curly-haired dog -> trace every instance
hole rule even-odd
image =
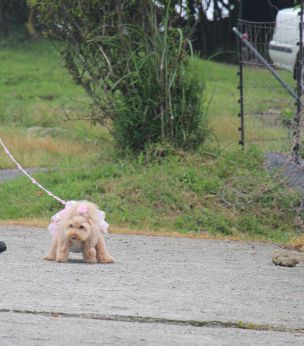
[[[65,262],[68,260],[69,252],[82,252],[85,262],[90,263],[110,263],[114,262],[114,258],[107,251],[104,238],[102,232],[107,232],[108,225],[104,219],[104,213],[98,209],[96,205],[90,202],[84,201],[77,202],[73,201],[68,203],[64,209],[53,217],[52,221],[48,227],[53,237],[51,246],[47,254],[44,258],[46,260],[61,262]]]

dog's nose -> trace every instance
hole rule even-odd
[[[74,240],[78,239],[77,238],[77,237],[74,233],[72,236],[73,241]]]

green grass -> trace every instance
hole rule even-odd
[[[245,153],[238,151],[225,152],[217,158],[211,157],[203,153],[194,155],[182,154],[171,156],[159,162],[154,161],[144,165],[135,161],[108,162],[89,169],[53,172],[48,174],[37,174],[38,180],[49,189],[66,200],[87,199],[95,201],[107,214],[107,218],[111,224],[127,226],[133,229],[160,230],[173,230],[181,232],[191,232],[199,234],[206,232],[213,234],[249,239],[265,239],[283,242],[294,236],[293,229],[294,214],[289,205],[298,203],[298,197],[292,192],[274,182],[262,169],[262,157],[255,148]],[[0,207],[2,219],[49,217],[62,207],[55,201],[42,193],[25,178],[0,185]]]
[[[255,144],[263,150],[290,150],[290,139],[291,131],[282,125],[282,120],[286,118],[286,113],[290,119],[294,114],[295,110],[294,101],[285,89],[281,87],[277,80],[275,80],[267,70],[255,67],[244,66],[244,100],[245,122],[245,139],[247,144]],[[223,146],[236,147],[240,136],[238,129],[240,122],[238,115],[240,111],[240,107],[238,103],[239,95],[239,91],[237,87],[239,83],[239,77],[237,76],[238,66],[215,63],[211,61],[203,61],[197,60],[195,67],[196,71],[207,81],[207,97],[210,101],[209,112],[209,118],[216,140]],[[295,87],[295,83],[290,72],[282,70],[277,70],[281,78],[291,86]],[[266,141],[271,138],[276,140]],[[284,141],[280,140],[284,137]]]
[[[83,89],[75,84],[61,63],[57,49],[51,42],[43,40],[37,41],[27,41],[13,45],[6,45],[0,49],[0,120],[1,124],[0,134],[18,160],[26,167],[44,166],[48,167],[90,164],[93,158],[101,154],[101,147],[108,152],[113,152],[113,145],[107,131],[103,128],[90,124],[86,119],[90,110],[90,101]],[[38,128],[57,129],[64,129],[58,136],[41,136]],[[0,155],[0,168],[13,168],[12,164],[5,155]],[[37,131],[31,131],[38,127]]]
[[[2,124],[6,124],[29,127],[34,126],[55,126],[62,125],[64,117],[63,106],[68,113],[77,113],[81,114],[89,104],[89,101],[82,89],[74,84],[69,76],[59,62],[57,51],[53,45],[46,41],[38,41],[34,42],[25,42],[19,45],[11,47],[3,48],[0,51],[1,64],[0,69],[0,91],[1,95],[0,104],[0,119]]]
[[[107,214],[107,219],[111,224],[143,230],[177,231],[182,233],[209,234],[248,239],[264,239],[285,242],[294,236],[294,212],[290,206],[298,204],[298,196],[269,176],[263,167],[263,147],[250,147],[243,153],[237,145],[238,137],[238,97],[236,67],[207,61],[196,60],[196,71],[207,83],[206,99],[211,99],[208,114],[214,135],[207,144],[196,153],[175,153],[163,158],[142,155],[137,159],[120,159],[105,128],[93,126],[83,119],[87,117],[90,101],[81,88],[75,85],[61,64],[55,49],[48,41],[35,41],[0,49],[0,92],[2,96],[0,102],[1,135],[21,164],[27,167],[44,166],[57,169],[46,174],[35,175],[44,186],[64,199],[88,199],[97,203]],[[0,185],[0,220],[31,218],[48,218],[62,208],[58,203],[40,191],[24,177]],[[31,135],[27,130],[34,126],[64,128],[65,132],[57,137],[51,136]],[[251,77],[256,79],[254,83],[269,83],[264,71],[253,71]],[[253,87],[249,99],[253,106],[262,95],[259,89]],[[0,168],[12,167],[5,154],[0,152]],[[269,126],[268,134],[281,135],[282,129]],[[271,87],[266,95],[268,99],[279,98]],[[269,104],[258,105],[261,113],[269,109]],[[282,108],[287,115],[286,107],[283,103]],[[74,120],[67,121],[66,114]]]

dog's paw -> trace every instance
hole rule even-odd
[[[98,262],[103,264],[107,264],[114,263],[115,261],[114,257],[110,256],[106,256],[108,257],[102,257],[98,259]]]
[[[60,257],[56,259],[56,262],[61,263],[66,263],[67,261],[67,259],[62,257]]]
[[[95,259],[87,259],[86,258],[85,263],[92,264],[96,264],[97,262],[98,261],[94,258]]]
[[[43,260],[50,261],[55,261],[56,259],[56,257],[55,256],[45,255],[43,258]]]

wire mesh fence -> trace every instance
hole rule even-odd
[[[296,208],[295,226],[301,234],[304,230],[304,190],[303,173],[304,165],[302,145],[303,141],[303,119],[304,115],[303,78],[303,22],[304,0],[302,0],[300,7],[279,11],[275,22],[261,23],[239,20],[237,29],[233,29],[238,37],[239,51],[240,127],[240,144],[255,143],[268,152],[265,157],[268,169],[279,169],[278,177],[284,178],[285,183],[297,190],[301,196],[301,202]]]
[[[277,79],[272,76],[256,54],[239,40],[240,85],[241,93],[240,106],[241,127],[241,144],[248,143],[255,143],[266,150],[289,151],[293,144],[295,131],[295,127],[299,125],[294,120],[298,111],[296,99],[291,96],[290,92],[279,83]],[[275,68],[277,74],[296,94],[298,86],[297,72],[302,64],[302,59],[299,55],[299,18],[297,14],[288,16],[281,19],[279,15],[276,22],[261,23],[239,20],[238,29],[242,34],[271,67]]]

